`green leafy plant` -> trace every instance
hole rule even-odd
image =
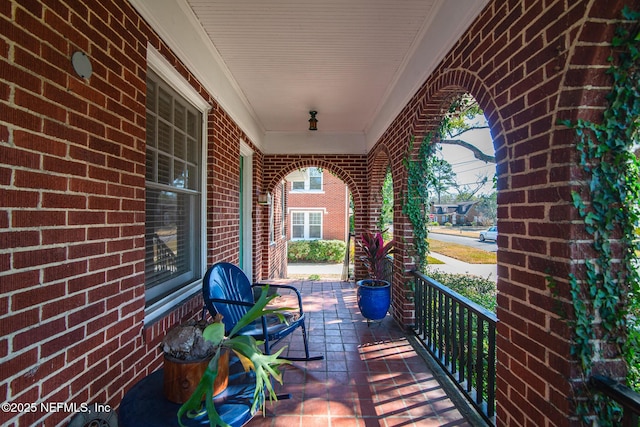
[[[346,242],[338,240],[296,240],[288,242],[288,261],[293,262],[311,262],[316,263],[327,262],[338,263],[344,260],[346,248]]]
[[[288,308],[278,308],[266,309],[267,304],[278,294],[268,295],[268,286],[264,286],[260,295],[254,305],[240,320],[226,337],[224,325],[219,318],[203,330],[203,337],[215,347],[215,352],[205,372],[193,394],[179,409],[177,415],[180,426],[184,427],[182,420],[183,416],[192,417],[197,416],[202,407],[202,396],[204,395],[205,408],[209,419],[210,427],[228,426],[216,411],[213,400],[213,385],[218,373],[218,362],[223,351],[232,351],[237,355],[246,371],[253,370],[255,374],[256,383],[251,410],[252,415],[259,407],[263,409],[266,402],[266,393],[271,401],[278,400],[271,381],[272,377],[282,385],[282,377],[279,366],[291,362],[278,358],[284,348],[271,355],[264,355],[258,346],[263,343],[250,336],[238,335],[239,331],[260,317],[267,314],[275,314],[284,322],[284,317],[280,312]]]
[[[358,244],[364,254],[360,258],[368,272],[369,278],[376,280],[382,280],[384,276],[385,265],[387,256],[395,253],[394,240],[385,243],[383,239],[383,232],[374,232],[367,230],[362,234]]]
[[[403,199],[402,210],[412,224],[414,237],[413,242],[413,249],[415,253],[414,262],[417,270],[422,272],[426,264],[429,251],[428,234],[428,216],[430,207],[429,198],[430,194],[429,185],[435,181],[435,176],[433,172],[432,163],[435,159],[435,146],[432,142],[435,133],[429,133],[423,140],[417,152],[413,155],[414,150],[415,138],[411,138],[406,156],[403,160],[407,173],[407,188]]]
[[[607,72],[613,79],[612,90],[608,96],[609,106],[603,113],[601,124],[579,120],[575,124],[565,120],[563,124],[574,129],[578,137],[577,149],[580,154],[580,163],[587,176],[584,187],[573,193],[573,202],[584,221],[586,231],[592,236],[595,256],[584,263],[585,277],[580,279],[574,275],[570,276],[570,289],[574,312],[574,337],[573,352],[578,359],[585,377],[589,376],[601,342],[621,348],[629,367],[629,384],[633,386],[639,384],[640,364],[640,325],[638,321],[640,310],[640,287],[638,230],[640,226],[640,164],[636,155],[639,141],[638,134],[640,122],[640,36],[637,26],[640,14],[625,7],[622,18],[635,24],[633,32],[623,26],[617,29],[612,44],[615,53],[609,58],[611,66]],[[578,407],[578,411],[586,415],[594,411],[598,414],[601,425],[610,425],[617,411],[613,406],[600,403],[600,396],[593,396],[588,404],[591,408]]]
[[[479,276],[455,273],[446,273],[439,271],[430,269],[427,273],[427,275],[448,288],[453,290],[464,296],[474,302],[495,313],[497,304],[497,292],[496,283],[488,277],[484,278]]]
[[[382,204],[380,210],[380,215],[376,224],[378,229],[383,230],[388,230],[393,224],[393,207],[394,203],[393,186],[393,180],[390,167],[388,165],[383,183],[380,189],[382,201]],[[386,239],[391,237],[388,231],[382,235]]]
[[[407,188],[402,203],[402,211],[412,224],[414,237],[413,244],[415,255],[414,261],[417,271],[423,271],[427,264],[427,256],[429,252],[428,233],[431,192],[435,193],[439,185],[437,172],[442,166],[442,160],[438,159],[435,155],[439,142],[443,140],[443,135],[450,134],[452,130],[458,128],[463,132],[466,125],[463,125],[465,117],[473,117],[482,111],[470,95],[466,94],[458,94],[452,99],[437,128],[425,135],[417,151],[415,149],[415,136],[411,137],[406,155],[403,160],[403,164],[407,172]]]

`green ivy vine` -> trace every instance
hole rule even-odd
[[[577,149],[580,155],[580,163],[587,176],[585,186],[572,194],[574,205],[583,219],[587,233],[591,234],[595,256],[585,262],[585,278],[570,276],[571,297],[573,302],[575,335],[572,349],[580,364],[585,377],[589,377],[594,359],[600,352],[599,343],[618,346],[625,356],[629,369],[628,383],[637,389],[640,384],[640,326],[638,322],[640,311],[639,239],[640,221],[640,163],[636,155],[639,146],[640,104],[640,33],[634,24],[634,33],[623,27],[617,29],[612,44],[614,53],[609,59],[611,65],[607,72],[613,79],[612,91],[607,98],[609,105],[603,114],[602,124],[579,120],[575,124],[567,121],[561,123],[574,129],[578,137]],[[611,425],[616,410],[595,398],[584,407],[578,409],[585,415],[594,411],[599,415],[601,425]],[[622,18],[637,25],[640,14],[625,8]]]
[[[402,205],[402,211],[412,224],[414,237],[413,244],[415,255],[415,265],[417,270],[423,272],[429,251],[428,236],[429,194],[430,183],[435,180],[432,164],[436,160],[434,155],[435,147],[433,141],[435,132],[429,132],[424,138],[415,156],[410,156],[414,151],[415,137],[411,137],[406,157],[402,160],[407,172],[407,186]]]
[[[411,138],[403,164],[407,172],[407,186],[402,205],[402,211],[412,224],[414,237],[413,242],[416,270],[423,272],[427,262],[427,256],[429,252],[428,233],[430,206],[430,191],[436,187],[438,178],[434,172],[438,169],[438,163],[443,161],[435,156],[438,144],[445,133],[454,127],[459,128],[466,126],[463,119],[465,115],[471,117],[482,112],[473,98],[467,94],[457,94],[451,100],[451,104],[443,116],[437,128],[426,135],[420,145],[418,152],[414,154],[415,142],[415,136]]]

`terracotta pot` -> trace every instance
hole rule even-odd
[[[176,359],[170,356],[164,355],[164,395],[169,401],[180,404],[186,402],[194,392],[208,365],[210,358],[198,361],[187,361]],[[220,393],[226,389],[228,384],[229,370],[229,351],[222,351],[218,363],[218,374],[214,382],[213,393],[214,396]],[[204,393],[201,399],[204,400]]]

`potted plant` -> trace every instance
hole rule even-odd
[[[258,408],[264,409],[267,395],[271,401],[277,400],[277,396],[273,388],[271,378],[282,384],[282,377],[279,367],[283,364],[291,362],[278,358],[284,348],[271,355],[263,354],[259,347],[261,343],[250,336],[237,334],[240,330],[265,314],[274,313],[284,322],[284,317],[279,313],[286,308],[265,309],[267,305],[277,294],[268,295],[268,286],[264,286],[263,290],[254,305],[240,320],[225,337],[225,328],[219,317],[202,329],[202,337],[210,348],[211,355],[199,380],[191,396],[182,404],[177,413],[179,425],[184,427],[182,420],[183,416],[189,417],[201,412],[203,399],[211,427],[227,425],[217,412],[213,400],[216,379],[221,375],[225,365],[224,359],[232,352],[239,358],[245,371],[254,370],[256,385],[253,397],[251,409],[252,414],[256,412]],[[228,364],[226,368],[228,373]]]
[[[357,282],[357,298],[359,308],[364,317],[370,320],[380,320],[385,317],[390,305],[391,297],[391,284],[384,279],[385,264],[389,255],[395,253],[394,240],[385,243],[381,232],[373,232],[368,230],[363,232],[358,243],[364,254],[360,258],[368,272],[368,278]]]
[[[205,320],[197,321],[192,320],[173,327],[166,335],[162,342],[162,347],[164,359],[164,368],[163,389],[165,397],[172,402],[181,404],[187,401],[196,388],[216,350],[215,346],[204,338],[203,333],[208,324]],[[214,396],[226,388],[228,381],[228,352],[223,352],[219,364],[219,374],[214,385]],[[213,319],[218,322],[222,319]]]

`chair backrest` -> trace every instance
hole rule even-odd
[[[240,319],[251,307],[212,301],[214,299],[221,299],[244,302],[254,304],[254,298],[251,283],[247,277],[241,269],[230,263],[223,262],[215,264],[209,268],[204,277],[203,282],[203,296],[205,305],[212,316],[219,312],[223,317],[226,332],[230,331]]]

